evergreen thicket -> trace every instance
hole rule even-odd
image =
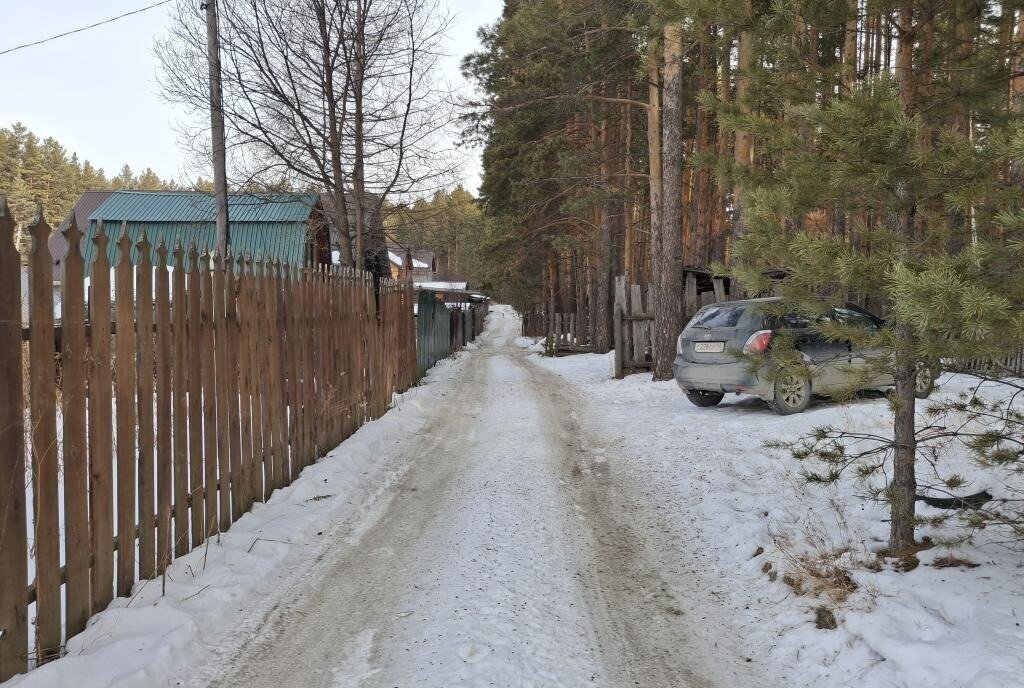
[[[449,191],[439,191],[428,198],[420,198],[407,205],[389,207],[385,222],[387,237],[401,247],[432,250],[437,260],[437,272],[440,279],[467,279],[473,287],[507,301],[515,299],[515,291],[508,289],[504,266],[498,257],[502,254],[500,234],[492,223],[486,218],[480,205],[470,192],[459,185]]]
[[[793,450],[799,458],[824,464],[806,469],[808,479],[830,481],[849,471],[867,480],[892,507],[891,550],[900,553],[914,548],[916,463],[922,449],[914,402],[915,383],[930,370],[954,360],[994,359],[1024,342],[1024,196],[1024,14],[1020,0],[853,0],[824,3],[808,0],[645,0],[636,2],[508,0],[501,21],[483,33],[485,50],[464,63],[486,96],[470,131],[485,141],[483,207],[506,249],[507,279],[534,287],[522,302],[555,304],[580,264],[593,272],[598,351],[607,348],[608,282],[614,274],[654,286],[654,378],[667,379],[681,322],[682,266],[705,266],[735,276],[749,294],[778,290],[789,308],[815,317],[837,302],[854,301],[886,315],[887,325],[873,333],[818,319],[816,327],[832,339],[850,339],[873,353],[860,372],[894,376],[892,432],[871,453],[855,457],[842,433],[824,429]],[[774,354],[805,376],[799,360],[779,349]],[[787,273],[780,284],[770,284],[765,269]]]
[[[82,192],[90,190],[121,189],[144,190],[171,190],[179,188],[173,181],[163,180],[149,168],[138,174],[134,173],[128,165],[124,165],[116,176],[108,178],[103,169],[94,167],[88,160],[81,160],[52,137],[41,139],[19,122],[7,128],[0,128],[0,189],[3,189],[15,218],[23,223],[29,222],[35,213],[37,203],[42,203],[48,217],[59,221],[67,215]]]

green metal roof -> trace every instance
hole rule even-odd
[[[167,264],[173,265],[173,249],[180,244],[187,253],[193,245],[198,252],[212,252],[216,244],[215,203],[210,195],[192,192],[115,192],[90,215],[88,235],[83,240],[83,254],[87,266],[91,267],[98,222],[102,220],[104,232],[108,239],[108,257],[113,265],[119,261],[117,242],[124,224],[132,244],[131,259],[134,264],[140,260],[137,245],[144,231],[154,250],[151,255],[152,263],[157,264],[156,247],[162,243],[168,248]],[[278,194],[230,194],[229,199],[229,213],[232,253],[236,256],[252,256],[256,259],[273,259],[296,266],[306,261],[310,215],[319,198],[316,194]]]
[[[120,191],[112,194],[90,215],[89,220],[153,222],[214,222],[216,216],[215,201],[212,195],[198,192],[154,192]],[[319,199],[318,194],[280,193],[255,194],[229,194],[229,218],[231,222],[306,222]]]

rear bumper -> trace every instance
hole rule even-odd
[[[769,381],[750,372],[748,363],[740,361],[725,363],[712,363],[704,364],[691,362],[677,355],[673,368],[674,378],[683,391],[696,390],[730,393],[752,394],[767,399],[772,396],[772,387]]]

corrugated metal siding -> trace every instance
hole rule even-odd
[[[296,222],[231,222],[232,251],[234,255],[251,256],[255,259],[272,259],[293,265],[302,264],[306,261],[307,227],[306,221]],[[131,221],[126,223],[126,228],[132,244],[131,261],[138,264],[140,254],[136,245],[140,241],[143,229],[154,248],[151,259],[155,265],[157,261],[156,247],[162,242],[168,247],[167,265],[173,264],[172,250],[180,243],[186,253],[193,244],[199,252],[212,251],[215,245],[215,222],[151,222]],[[104,232],[108,239],[108,257],[113,265],[120,260],[116,244],[121,232],[122,222],[108,221],[104,223]],[[86,265],[90,267],[94,257],[94,244],[91,239],[96,236],[97,223],[94,219],[90,224],[88,239],[83,240]]]
[[[90,216],[90,220],[101,219],[106,220],[148,222],[215,222],[215,201],[211,195],[197,192],[143,192],[121,191],[112,193]],[[229,194],[229,217],[232,222],[307,222],[319,199],[318,194],[278,193],[260,194]]]

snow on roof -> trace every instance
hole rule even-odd
[[[424,282],[416,282],[416,287],[423,289],[444,291],[442,290],[466,290],[468,282],[463,281],[459,282],[445,281],[426,281]]]
[[[397,266],[402,267],[405,263],[404,257],[390,250],[388,252],[389,260]],[[429,264],[413,257],[413,269],[426,269],[430,267]]]

